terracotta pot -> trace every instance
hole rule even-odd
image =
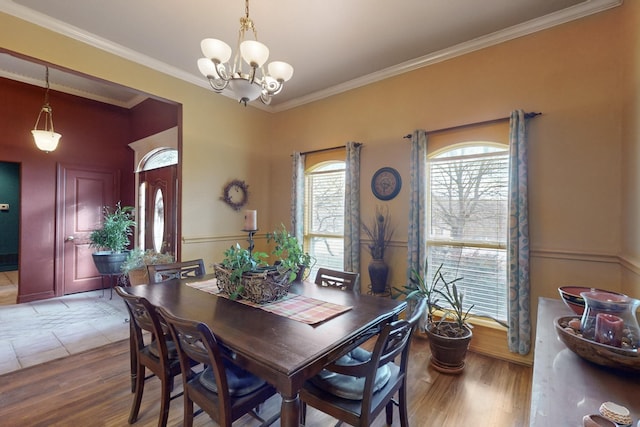
[[[472,336],[472,332],[469,328],[465,327],[465,335],[462,337],[449,337],[440,335],[433,332],[435,325],[432,323],[427,326],[425,331],[428,336],[431,352],[431,364],[437,371],[445,373],[460,373],[464,368],[466,355]],[[445,323],[453,323],[451,322],[442,322]]]
[[[389,268],[385,262],[381,259],[372,259],[368,266],[368,270],[371,283],[371,289],[373,293],[382,293],[386,291],[387,280]]]
[[[148,284],[149,280],[148,271],[146,267],[142,268],[133,269],[128,272],[129,282],[131,286],[135,285]]]

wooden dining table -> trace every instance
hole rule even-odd
[[[362,342],[363,338],[375,333],[388,321],[396,318],[407,307],[404,301],[319,286],[309,282],[296,282],[292,284],[289,293],[350,307],[347,311],[315,324],[309,324],[280,315],[189,286],[188,282],[212,280],[212,274],[200,278],[177,279],[157,284],[143,285],[126,288],[129,293],[146,298],[153,304],[164,308],[175,316],[202,322],[208,325],[221,343],[232,350],[235,363],[272,384],[281,395],[281,426],[298,426],[300,405],[298,393],[305,381],[317,374],[325,365],[339,357],[349,349]]]

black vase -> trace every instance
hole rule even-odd
[[[389,269],[388,265],[384,261],[383,259],[372,259],[368,266],[368,270],[371,283],[371,289],[372,293],[382,293],[386,291],[387,280]]]

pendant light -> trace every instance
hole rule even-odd
[[[33,130],[31,131],[36,145],[40,150],[47,152],[54,151],[57,147],[61,134],[55,132],[53,122],[52,110],[48,99],[50,86],[49,83],[49,70],[47,65],[46,67],[46,87],[44,103],[39,113]],[[44,128],[41,130],[38,129],[38,124],[44,112]]]

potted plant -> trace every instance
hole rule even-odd
[[[130,206],[122,207],[119,201],[114,208],[104,207],[103,214],[103,219],[101,227],[91,232],[89,239],[91,241],[89,246],[99,249],[91,255],[100,274],[105,275],[115,275],[121,273],[121,266],[129,254],[124,250],[130,245],[130,237],[132,234],[132,229],[135,225],[133,214],[134,208]]]
[[[371,289],[373,293],[383,293],[386,289],[389,269],[384,260],[385,250],[389,243],[393,235],[394,230],[390,227],[390,219],[388,209],[384,210],[377,205],[373,223],[370,226],[363,222],[361,227],[367,235],[371,242],[368,246],[372,258],[368,266],[369,275],[371,283]]]
[[[143,250],[139,248],[134,248],[129,252],[127,257],[121,266],[122,273],[127,275],[131,285],[146,284],[149,282],[148,271],[146,267],[148,265],[153,265],[171,263],[175,262],[175,259],[173,255],[166,253],[159,253],[152,249]]]
[[[273,241],[275,244],[272,254],[279,260],[277,262],[283,271],[290,271],[290,274],[294,274],[293,279],[300,281],[306,278],[311,268],[315,263],[315,259],[308,253],[304,251],[297,238],[289,233],[283,223],[280,228],[266,234],[268,244]]]
[[[471,317],[487,318],[495,321],[503,326],[508,327],[505,323],[486,315],[473,314],[469,313],[475,305],[465,307],[464,300],[464,292],[458,288],[457,283],[462,280],[462,276],[448,280],[442,272],[443,265],[440,264],[430,283],[427,279],[428,271],[428,264],[425,264],[424,277],[416,271],[412,270],[411,284],[401,289],[396,289],[409,300],[425,298],[427,302],[424,325],[420,328],[428,335],[431,352],[431,364],[436,370],[446,373],[460,373],[464,367],[466,354],[473,335],[472,326],[466,321]]]

